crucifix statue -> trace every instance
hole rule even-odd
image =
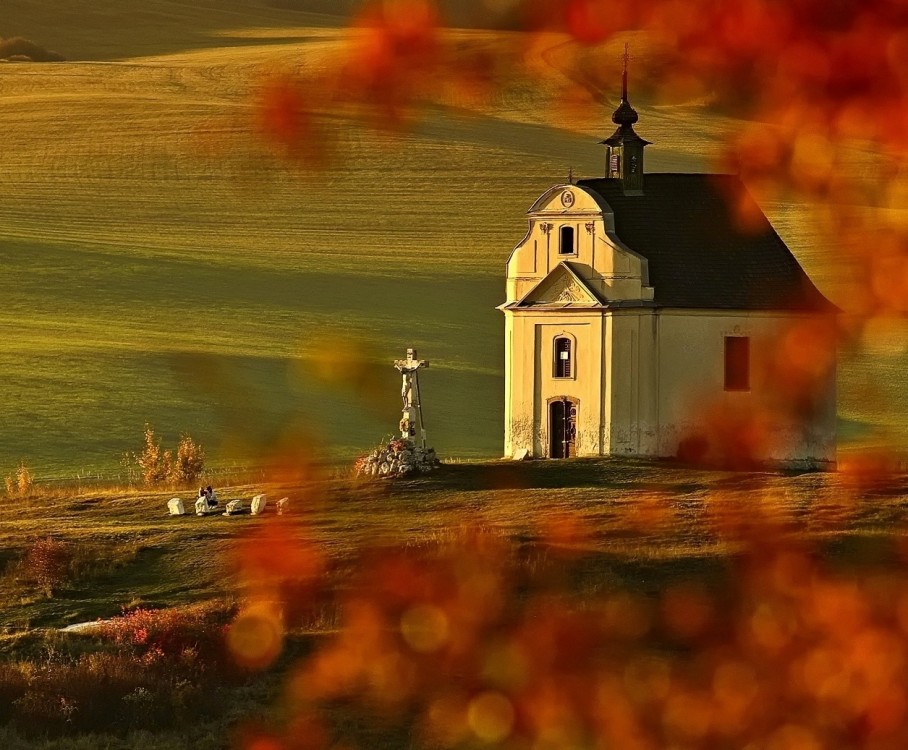
[[[426,449],[426,434],[420,396],[418,374],[419,369],[429,367],[429,362],[425,360],[418,360],[416,349],[407,349],[407,360],[396,360],[393,365],[402,375],[402,418],[400,422],[400,428],[402,437],[407,440],[415,439],[418,433],[420,447]]]

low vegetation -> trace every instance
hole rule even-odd
[[[575,717],[574,728],[587,738],[614,730],[613,744],[626,747],[625,724],[604,728],[596,723],[603,690],[653,746],[736,747],[767,733],[751,719],[755,705],[775,729],[784,726],[786,702],[754,696],[783,696],[805,716],[824,716],[847,705],[851,724],[823,725],[833,739],[871,723],[854,692],[817,700],[810,692],[791,693],[776,677],[823,661],[822,650],[853,642],[840,685],[861,685],[866,678],[891,693],[901,670],[879,670],[863,656],[879,646],[900,665],[898,629],[908,586],[900,571],[901,533],[908,523],[908,480],[902,475],[871,472],[790,475],[704,471],[645,461],[573,460],[558,462],[457,464],[413,480],[373,483],[323,480],[304,485],[221,487],[222,498],[247,497],[259,489],[291,496],[291,515],[168,518],[165,505],[170,493],[142,490],[63,494],[23,507],[0,528],[0,548],[13,552],[0,583],[0,621],[28,625],[0,639],[0,736],[12,747],[44,747],[55,740],[136,747],[135,732],[147,732],[164,748],[179,734],[206,728],[193,747],[223,747],[239,736],[241,746],[285,742],[304,725],[315,749],[337,742],[383,750],[480,742],[488,746],[555,735],[555,701]],[[57,633],[54,627],[101,618],[99,626],[79,633]],[[888,737],[901,737],[903,723],[886,718]],[[34,596],[42,580],[52,595]]]
[[[34,478],[31,472],[24,462],[20,462],[16,470],[12,473],[6,476],[4,482],[8,498],[16,498],[20,499],[29,497],[34,489]]]
[[[26,596],[36,592],[50,599],[63,591],[77,589],[81,584],[112,573],[133,561],[140,549],[136,543],[113,542],[99,543],[88,540],[75,542],[47,536],[36,540],[26,548],[19,559],[10,564],[5,576],[11,586]]]
[[[134,463],[139,467],[142,480],[146,486],[164,485],[187,486],[198,481],[203,474],[205,461],[204,447],[194,441],[190,435],[182,435],[175,453],[171,450],[162,448],[161,442],[157,439],[153,427],[145,425],[144,442],[141,452],[135,456],[127,456],[126,460],[127,464]]]
[[[7,723],[26,736],[47,736],[133,730],[162,730],[204,720],[224,709],[221,690],[242,680],[242,674],[226,657],[222,633],[232,614],[231,608],[218,602],[162,611],[139,609],[113,618],[93,629],[90,635],[46,638],[44,654],[27,658],[12,658],[0,662],[0,723]]]

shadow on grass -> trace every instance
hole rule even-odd
[[[124,565],[113,567],[108,571],[80,580],[70,588],[55,593],[53,597],[30,602],[20,607],[4,608],[4,616],[15,620],[18,608],[32,627],[56,627],[108,618],[120,614],[125,607],[163,608],[199,602],[199,591],[216,590],[219,570],[202,560],[193,560],[193,550],[150,547],[140,550],[133,559]]]
[[[443,489],[465,491],[507,489],[544,489],[593,488],[643,492],[688,493],[706,489],[716,482],[715,478],[707,478],[706,473],[690,470],[674,472],[675,466],[654,461],[619,458],[582,458],[556,461],[542,461],[463,464],[445,464],[437,471],[424,477],[399,483],[396,487],[402,491],[431,491]],[[743,486],[760,486],[762,475],[749,474],[731,478]]]

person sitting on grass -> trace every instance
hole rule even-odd
[[[210,484],[205,490],[206,495],[207,494],[209,506],[214,507],[218,506],[218,501],[215,493]]]

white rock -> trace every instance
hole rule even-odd
[[[234,500],[227,503],[225,507],[224,515],[231,515],[236,513],[243,509],[243,505],[241,500]]]
[[[278,500],[276,504],[277,514],[282,515],[289,510],[289,497],[285,497]]]
[[[253,497],[251,501],[251,515],[257,515],[263,512],[267,505],[267,494],[258,494]]]
[[[183,502],[180,498],[175,497],[168,501],[168,509],[170,515],[180,515],[180,516],[185,514],[185,508]]]

